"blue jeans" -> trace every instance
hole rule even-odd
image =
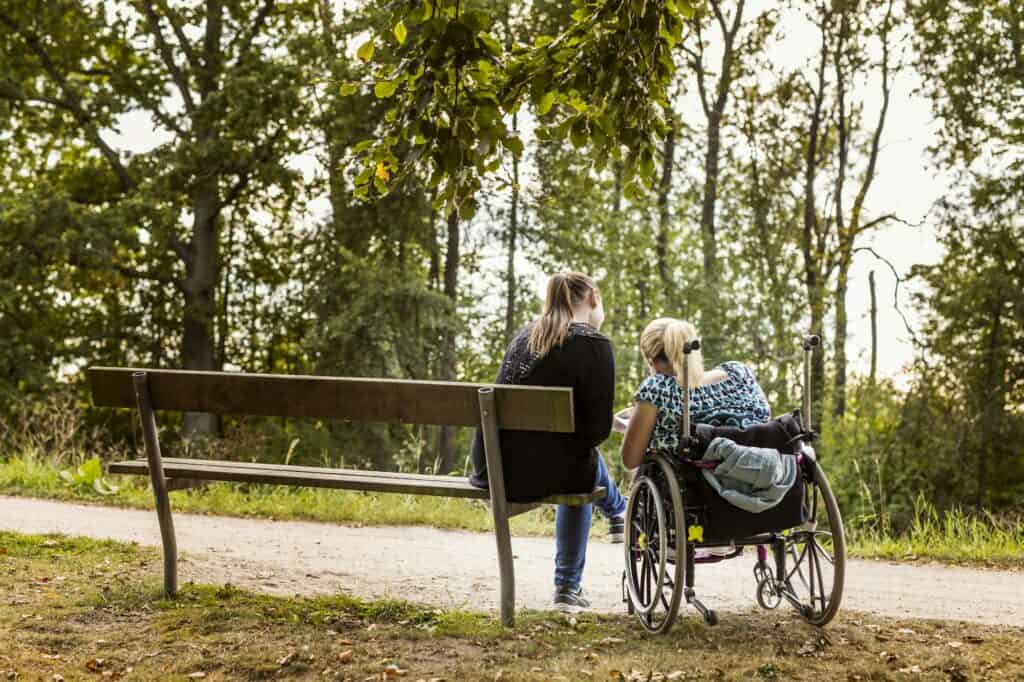
[[[596,506],[607,518],[623,514],[626,508],[626,500],[621,494],[611,479],[601,455],[598,452],[596,486],[607,488],[607,495],[603,500],[582,506],[557,505],[556,510],[555,532],[556,537],[555,576],[554,580],[556,587],[569,587],[576,590],[580,585],[585,563],[587,542],[592,518],[592,506]]]

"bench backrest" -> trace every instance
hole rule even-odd
[[[254,374],[230,372],[164,370],[159,369],[94,367],[87,370],[94,404],[100,407],[135,407],[136,403],[132,375],[137,372],[146,372],[153,409],[243,415],[334,419],[365,422],[396,422],[458,426],[480,426],[479,389],[489,384],[362,378]],[[569,433],[574,431],[572,388],[494,385],[498,428]]]

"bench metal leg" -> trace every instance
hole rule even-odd
[[[509,628],[514,627],[514,602],[515,598],[514,569],[509,522],[509,512],[504,483],[500,445],[495,408],[494,391],[491,387],[480,388],[478,396],[481,415],[481,423],[487,467],[492,511],[494,522],[500,573],[501,603],[500,608],[502,625]]]
[[[152,408],[146,372],[135,372],[132,377],[142,424],[142,429],[160,529],[163,547],[164,569],[164,593],[169,598],[173,598],[177,591],[177,554],[176,541],[168,494],[168,486],[164,474],[157,429],[154,412]]]

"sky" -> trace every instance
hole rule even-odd
[[[934,220],[928,216],[930,207],[949,190],[949,183],[934,168],[926,148],[935,140],[937,125],[926,97],[915,92],[922,85],[918,74],[909,67],[893,78],[890,109],[882,142],[878,175],[866,202],[867,218],[891,212],[910,224],[894,223],[869,235],[861,242],[885,256],[902,276],[914,265],[939,262],[943,252],[935,237]],[[875,271],[878,292],[879,374],[903,383],[902,369],[912,360],[913,350],[902,318],[893,305],[895,278],[889,267],[866,252],[859,253],[852,267],[848,297],[849,330],[848,353],[853,370],[866,372],[870,344],[868,272]],[[814,28],[800,14],[784,8],[780,24],[786,37],[782,43],[770,46],[771,58],[782,68],[796,68],[809,64],[817,46]],[[156,129],[145,114],[134,113],[124,117],[109,136],[115,147],[139,153],[167,141],[168,135]],[[856,90],[863,100],[866,116],[873,120],[880,104],[879,83],[869,81]],[[912,328],[922,321],[910,298],[911,288],[905,283],[900,288],[899,303]],[[703,119],[696,99],[684,97],[677,103],[685,119],[698,122]],[[310,178],[320,169],[312,152],[294,162]],[[748,0],[746,15],[751,17],[779,4],[765,0]],[[325,198],[315,198],[309,206],[311,216],[326,215],[329,205]],[[483,263],[496,269],[504,257],[494,252]],[[543,297],[544,273],[536,273],[536,296]],[[468,282],[475,289],[488,289],[489,281]],[[522,273],[531,267],[524,256],[518,267]],[[352,53],[359,42],[358,37],[349,46]],[[714,55],[714,41],[709,54]]]

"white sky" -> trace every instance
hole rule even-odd
[[[926,151],[934,139],[936,128],[928,100],[913,93],[920,86],[920,78],[911,68],[893,78],[891,103],[879,163],[879,173],[867,201],[868,218],[885,213],[893,213],[912,223],[920,223],[936,200],[946,192],[949,182],[935,174]],[[869,320],[868,271],[875,269],[878,294],[880,347],[879,374],[898,378],[903,367],[912,358],[912,350],[902,321],[892,304],[895,279],[887,266],[867,253],[860,253],[853,266],[848,297],[849,333],[848,353],[854,370],[866,371],[870,341]],[[922,228],[893,223],[865,239],[863,244],[874,247],[892,262],[902,276],[915,264],[937,262],[943,253],[936,240],[932,222],[928,220]],[[818,45],[812,26],[791,10],[784,10],[783,25],[786,38],[783,44],[772,46],[772,57],[779,66],[795,68],[808,63]],[[161,131],[154,130],[151,120],[145,114],[135,113],[123,118],[118,131],[109,132],[108,137],[116,148],[137,152],[148,150],[168,139]],[[855,93],[865,103],[865,116],[872,120],[880,102],[877,83],[867,83]],[[913,307],[905,284],[901,289],[901,307],[913,326],[921,319]],[[314,153],[295,161],[308,178],[319,169]],[[693,99],[681,101],[683,115],[696,122],[702,121],[702,115]],[[764,0],[748,0],[746,16],[753,17],[764,9],[778,4]],[[314,198],[308,207],[311,215],[324,215],[328,209],[326,198]],[[490,288],[485,266],[477,282],[466,282],[473,290]],[[542,296],[543,277],[538,273],[536,294]],[[530,267],[524,259],[518,267],[523,271]],[[493,252],[487,260],[499,256]]]

